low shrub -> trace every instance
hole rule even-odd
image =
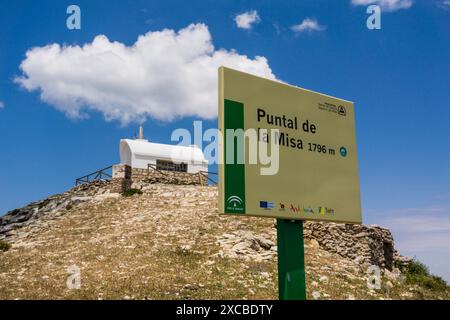
[[[0,241],[0,252],[4,252],[8,251],[11,247],[11,244],[5,241],[1,240]]]
[[[128,189],[122,192],[122,196],[127,197],[128,197],[132,196],[136,194],[141,195],[143,193],[140,189],[136,189],[130,188],[132,189]]]
[[[431,290],[442,291],[448,290],[447,282],[438,276],[430,274],[428,267],[421,262],[414,259],[408,266],[403,268],[402,272],[405,276],[406,283],[413,285],[417,285]]]

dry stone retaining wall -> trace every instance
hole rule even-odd
[[[162,183],[163,184],[188,185],[200,185],[204,186],[208,185],[208,179],[206,174],[200,173],[195,174],[183,172],[161,171],[151,169],[146,169],[132,168],[126,165],[113,165],[113,180],[117,187],[121,187],[123,191],[130,187],[135,188],[133,187],[139,188],[146,184]]]
[[[330,253],[339,255],[347,260],[352,261],[363,270],[367,270],[369,266],[374,265],[379,267],[384,270],[393,271],[400,265],[406,265],[411,262],[410,258],[402,256],[395,250],[393,237],[389,230],[375,225],[370,226],[315,222],[304,222],[304,237],[308,243],[315,242],[318,247]],[[263,237],[248,231],[241,230],[231,233],[224,234],[216,239],[221,248],[220,255],[232,258],[238,258],[256,260],[261,260],[270,259],[276,256],[277,248],[274,240],[276,239],[276,224],[274,224],[274,229],[272,233]]]
[[[409,263],[411,259],[402,256],[395,250],[393,236],[389,230],[375,225],[369,226],[331,223],[311,222],[306,222],[304,225],[304,237],[307,239],[313,239],[317,241],[322,248],[330,252],[338,254],[346,258],[353,260],[359,264],[364,266],[375,265],[384,269],[393,270],[396,265]]]

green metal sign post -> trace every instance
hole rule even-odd
[[[279,300],[306,300],[306,279],[305,274],[304,251],[303,228],[303,221],[295,221],[291,220],[277,219],[278,258],[278,271],[279,293]]]

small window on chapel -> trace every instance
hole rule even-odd
[[[157,160],[156,164],[157,170],[171,171],[182,172],[187,172],[187,164],[185,163],[175,163],[171,161],[163,160]]]

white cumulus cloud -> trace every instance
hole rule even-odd
[[[4,106],[4,102],[0,101],[0,110],[4,108],[5,104]]]
[[[217,116],[218,68],[222,65],[271,79],[276,79],[265,57],[257,56],[252,59],[233,50],[215,49],[207,26],[203,24],[192,24],[178,32],[168,29],[151,32],[140,36],[132,46],[127,46],[122,43],[111,41],[104,35],[97,36],[93,41],[82,46],[63,46],[55,44],[30,49],[20,66],[23,74],[14,80],[28,91],[39,91],[41,100],[51,105],[71,118],[83,118],[88,116],[89,111],[101,112],[107,120],[117,120],[124,124],[131,122],[141,122],[150,117],[167,122],[180,117],[193,116],[211,120]]]
[[[325,30],[325,27],[319,24],[319,23],[316,19],[310,18],[305,18],[301,23],[291,26],[291,30],[297,33],[305,32],[306,31],[310,32],[315,31],[321,31]]]
[[[238,28],[247,29],[251,29],[253,24],[259,23],[261,20],[256,9],[252,11],[244,12],[244,13],[236,15],[235,19],[234,19],[236,24]]]
[[[410,8],[413,4],[413,0],[351,0],[352,4],[355,5],[361,5],[366,6],[370,5],[375,4],[380,6],[382,10],[389,11],[394,11],[402,9],[406,9]]]
[[[443,0],[440,2],[438,2],[438,7],[445,9],[450,9],[450,0]]]

